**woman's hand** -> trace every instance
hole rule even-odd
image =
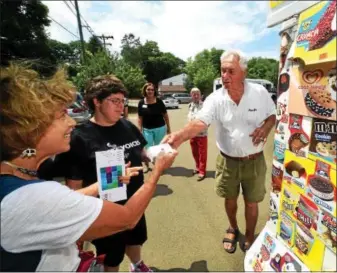
[[[160,172],[160,173],[171,166],[174,161],[174,160],[178,153],[176,150],[172,150],[174,151],[169,153],[160,152],[156,158],[154,168],[153,170],[155,171],[156,170]]]
[[[141,153],[142,162],[146,163],[150,163],[151,161],[149,157],[148,158],[147,153],[145,149],[143,149]]]
[[[129,184],[131,177],[140,175],[139,174],[139,171],[143,170],[143,167],[129,167],[131,166],[131,162],[128,162],[126,166],[126,172],[125,176],[120,176],[119,178],[120,182],[124,183],[125,184]]]

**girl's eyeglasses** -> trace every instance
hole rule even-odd
[[[121,104],[125,105],[126,101],[125,97],[124,99],[112,98],[108,98],[105,100],[107,100],[111,102],[115,105],[117,106],[117,105]]]

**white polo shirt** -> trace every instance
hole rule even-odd
[[[262,142],[257,146],[253,146],[252,137],[249,136],[256,128],[261,126],[266,118],[276,114],[275,105],[268,92],[262,85],[251,83],[245,81],[244,86],[244,93],[238,106],[231,98],[225,88],[217,90],[207,97],[201,110],[197,115],[197,119],[202,121],[209,126],[213,120],[216,124],[216,146],[224,153],[233,157],[242,157],[257,153],[263,150],[264,144]]]

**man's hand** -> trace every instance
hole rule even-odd
[[[177,149],[183,142],[196,136],[202,131],[207,129],[208,127],[209,126],[202,121],[198,119],[193,119],[195,120],[190,121],[184,128],[176,132],[171,133],[165,136],[161,143],[162,144],[166,143],[170,144],[172,148]]]
[[[177,149],[183,142],[183,138],[181,134],[182,133],[176,132],[172,132],[174,133],[167,134],[163,139],[161,142],[161,144],[163,144],[168,143],[173,149]]]
[[[140,175],[139,174],[139,171],[144,169],[142,168],[144,167],[129,167],[131,166],[131,162],[128,162],[126,166],[126,175],[124,176],[120,176],[119,178],[120,182],[124,183],[125,184],[129,184],[131,177]]]
[[[252,137],[252,141],[254,145],[255,146],[259,145],[262,142],[266,142],[267,137],[269,132],[267,132],[266,127],[265,129],[262,125],[261,127],[256,128],[253,133],[252,133],[248,136]]]
[[[253,137],[252,138],[252,141],[255,147],[256,146],[258,145],[262,142],[266,142],[268,136],[275,123],[275,115],[271,115],[273,116],[268,117],[265,122],[262,126],[255,129],[249,136]]]

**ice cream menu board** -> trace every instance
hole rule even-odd
[[[260,234],[246,255],[244,268],[248,271],[323,271],[327,270],[336,272],[336,257],[337,239],[336,210],[337,192],[336,188],[337,138],[336,94],[337,90],[336,79],[336,1],[322,1],[304,10],[299,16],[295,37],[289,35],[294,29],[283,30],[280,34],[281,38],[280,59],[275,134],[271,181],[272,185],[272,191],[270,195],[270,217],[264,229]]]

